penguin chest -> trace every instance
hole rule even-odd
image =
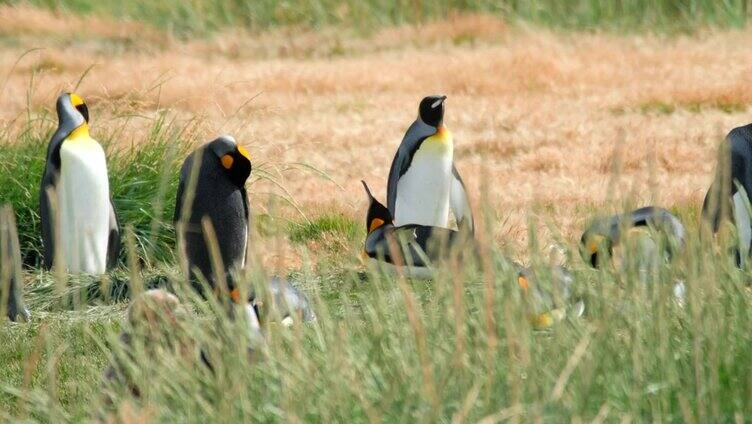
[[[398,181],[395,208],[395,226],[411,224],[446,227],[448,225],[449,205],[453,158],[451,149],[441,149],[431,145],[426,140],[414,155],[410,166]]]
[[[79,141],[65,141],[60,148],[61,168],[59,184],[57,191],[60,222],[60,246],[68,271],[74,273],[88,273],[97,274],[105,272],[109,227],[109,186],[105,155],[101,146],[94,140]]]

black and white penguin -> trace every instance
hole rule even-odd
[[[0,301],[3,302],[0,308],[11,321],[23,320],[28,322],[30,314],[24,303],[22,294],[21,257],[14,216],[10,206],[4,206],[0,211]]]
[[[362,182],[369,200],[366,224],[367,235],[363,255],[366,260],[377,269],[393,274],[400,273],[406,276],[424,279],[435,278],[436,265],[454,253],[468,257],[478,257],[474,241],[466,233],[441,227],[413,224],[396,226],[389,210],[372,195],[366,183]]]
[[[664,257],[668,259],[674,256],[684,247],[686,234],[684,226],[679,219],[667,210],[659,207],[649,206],[626,213],[595,219],[581,236],[581,248],[586,260],[594,267],[602,266],[603,259],[600,254],[605,253],[610,257],[617,256],[615,252],[622,249],[630,241],[634,242],[639,249],[643,260],[643,265],[647,265],[646,261],[651,262],[653,257]],[[665,238],[665,252],[659,252],[658,242],[654,236],[659,234]],[[651,234],[652,229],[657,234]]]
[[[234,290],[233,273],[245,266],[249,227],[249,204],[245,184],[252,171],[251,159],[247,151],[230,136],[224,135],[192,152],[186,159],[182,167],[176,201],[174,219],[178,233],[178,245],[182,250],[182,257],[187,261],[184,265],[194,281],[199,277],[205,279],[211,286],[215,287],[217,275],[213,268],[210,246],[214,242],[205,231],[205,225],[211,225],[215,236],[219,254],[229,290]],[[198,166],[195,177],[195,182],[191,180],[194,166]],[[194,186],[190,196],[191,185]]]
[[[388,208],[397,226],[412,224],[436,227],[448,227],[450,209],[459,227],[474,230],[474,223],[464,184],[454,164],[452,135],[443,123],[445,96],[428,96],[420,102],[418,117],[408,129],[399,147],[391,166],[387,188],[387,202]]]
[[[535,270],[531,267],[519,267],[517,279],[520,288],[531,308],[530,321],[534,329],[545,329],[563,320],[568,316],[574,318],[581,317],[585,309],[584,301],[576,297],[573,275],[565,268],[561,266],[553,266]]]
[[[72,93],[63,93],[57,100],[58,127],[48,146],[46,163],[39,194],[41,224],[44,249],[44,266],[49,269],[54,265],[56,260],[61,260],[68,272],[75,273],[100,274],[116,265],[120,249],[119,227],[114,207],[111,201],[106,160],[104,151],[100,144],[89,135],[89,110],[81,97]]]
[[[703,217],[711,226],[713,232],[718,232],[724,219],[732,219],[738,235],[738,245],[736,249],[737,261],[738,266],[744,266],[747,262],[751,253],[750,246],[752,242],[752,220],[750,216],[749,196],[752,189],[752,123],[745,126],[735,128],[728,134],[721,146],[721,155],[714,180],[706,195],[703,205]]]

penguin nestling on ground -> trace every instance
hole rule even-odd
[[[703,205],[703,217],[711,226],[714,233],[719,231],[724,220],[732,218],[738,235],[738,245],[736,251],[738,266],[744,266],[748,260],[751,252],[750,245],[752,241],[752,222],[749,211],[750,206],[749,202],[750,190],[752,190],[752,123],[745,126],[735,128],[728,134],[721,146],[721,155],[719,163],[716,168],[715,178],[705,197]]]
[[[635,243],[644,260],[649,261],[656,257],[665,257],[669,259],[677,254],[684,247],[686,231],[683,225],[678,218],[665,209],[658,207],[648,206],[626,213],[596,219],[581,236],[581,244],[585,257],[594,268],[602,265],[601,253],[607,253],[610,257],[619,256],[617,250],[623,250],[631,240]],[[665,238],[667,249],[663,252],[658,252],[658,246],[651,229]]]
[[[58,97],[56,106],[58,119],[58,127],[48,146],[46,163],[39,192],[40,212],[44,250],[44,266],[49,269],[55,264],[56,257],[63,261],[69,273],[101,274],[116,264],[120,249],[120,237],[117,217],[111,200],[105,154],[100,144],[89,135],[89,110],[82,98],[74,93],[64,93]]]
[[[377,268],[392,273],[400,272],[404,275],[417,278],[427,279],[435,276],[435,264],[445,259],[454,252],[465,256],[469,255],[475,257],[477,251],[473,240],[466,233],[441,227],[412,224],[400,226],[395,226],[390,211],[372,195],[366,183],[362,182],[370,202],[367,214],[366,224],[367,234],[363,255],[367,260]]]
[[[216,243],[229,289],[233,291],[232,273],[242,268],[245,264],[249,227],[249,204],[245,184],[252,171],[251,159],[247,151],[230,136],[224,135],[199,148],[187,157],[182,167],[177,195],[174,219],[178,233],[178,244],[184,250],[182,253],[187,261],[187,270],[194,281],[201,276],[215,289],[217,281],[213,267],[210,246],[213,241],[205,231],[202,221],[205,220],[213,229],[216,239]],[[193,196],[189,196],[191,177],[194,166],[198,166],[193,192]]]
[[[460,229],[466,228],[473,232],[474,223],[464,184],[454,164],[452,135],[443,123],[445,96],[428,96],[420,102],[418,117],[408,129],[399,147],[391,166],[387,188],[387,204],[396,226],[414,224],[447,228],[450,208]]]
[[[297,322],[308,322],[315,321],[317,318],[309,300],[305,294],[289,282],[279,277],[272,277],[269,281],[267,287],[268,302],[259,296],[255,296],[251,303],[254,307],[258,319],[262,324],[276,315],[281,319],[281,324],[288,327]],[[232,299],[237,301],[240,299]]]
[[[523,294],[530,303],[532,310],[530,320],[534,328],[539,329],[547,328],[565,319],[568,315],[572,317],[580,317],[584,313],[585,305],[583,301],[575,298],[574,287],[574,277],[565,267],[555,266],[542,270],[536,270],[531,267],[519,267],[517,279],[519,286],[522,290]]]
[[[28,321],[30,316],[29,312],[24,303],[21,290],[22,283],[21,268],[21,256],[14,216],[10,206],[4,206],[0,211],[0,299],[3,303],[0,311],[4,311],[8,318],[12,321],[22,320]]]

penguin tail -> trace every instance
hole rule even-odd
[[[364,180],[360,180],[363,185],[367,195],[368,196],[370,200],[374,200],[374,197],[371,192],[367,184]]]

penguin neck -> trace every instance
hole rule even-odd
[[[71,132],[67,138],[68,141],[79,142],[84,141],[91,140],[89,132],[89,127],[87,123],[84,123],[78,127]]]
[[[425,139],[420,148],[420,150],[429,151],[437,153],[451,154],[453,151],[453,139],[452,134],[447,127],[443,125],[439,125],[435,134]]]

